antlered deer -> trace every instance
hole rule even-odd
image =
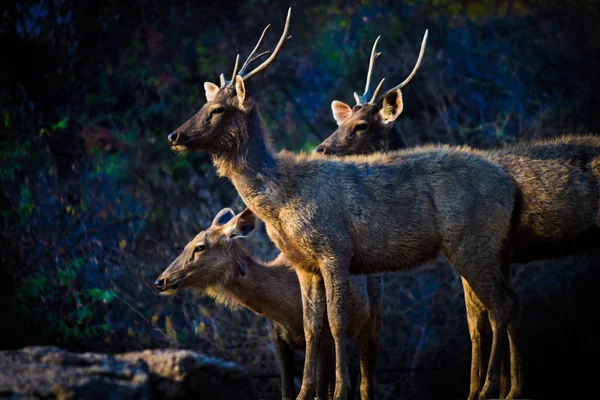
[[[403,100],[400,90],[410,82],[420,67],[426,45],[428,34],[427,29],[423,38],[419,55],[413,70],[403,82],[388,91],[389,96],[378,97],[379,92],[386,78],[382,79],[373,92],[371,88],[371,78],[375,59],[381,54],[376,52],[376,47],[379,37],[376,40],[372,50],[365,88],[364,95],[354,94],[356,105],[352,108],[347,104],[337,100],[332,101],[331,107],[334,119],[340,127],[328,138],[312,151],[326,154],[343,155],[368,154],[380,151],[388,151],[401,149],[407,147],[401,134],[394,124],[395,119],[399,116],[403,109]],[[398,102],[399,108],[392,114],[393,118],[386,117],[379,111],[384,107],[393,107]],[[398,93],[400,98],[394,98]],[[376,100],[382,101],[380,105]]]
[[[286,39],[289,21],[289,12],[284,32],[270,57],[249,73],[234,71],[231,81],[221,80],[221,87],[206,82],[207,103],[192,117],[168,136],[168,143],[174,151],[199,150],[210,153],[219,174],[231,180],[245,204],[264,222],[269,237],[291,262],[299,278],[302,293],[306,354],[302,386],[299,398],[304,399],[314,393],[318,338],[322,330],[325,301],[329,326],[334,340],[336,371],[335,399],[346,398],[349,386],[346,362],[345,336],[348,320],[349,275],[396,271],[418,266],[442,252],[470,286],[488,311],[494,335],[488,373],[483,396],[490,397],[498,390],[501,355],[507,345],[507,325],[509,336],[513,333],[513,311],[518,298],[502,273],[509,254],[506,248],[517,191],[512,181],[500,167],[480,153],[466,149],[446,147],[425,147],[393,153],[332,159],[317,155],[297,155],[273,150],[256,103],[246,86],[249,80],[273,61]],[[401,103],[399,90],[394,94],[386,93],[387,103],[379,112],[384,120],[393,121],[399,113]]]
[[[600,171],[600,138],[592,135],[564,135],[554,139],[537,140],[486,151],[487,157],[500,165],[515,182],[518,190],[515,219],[507,247],[511,252],[509,259],[511,263],[525,263],[530,261],[554,258],[582,253],[596,253],[600,234],[598,198]],[[313,150],[325,154],[342,156],[359,151],[366,154],[374,152],[394,150],[393,137],[380,133],[391,128],[389,124],[382,123],[377,112],[382,106],[378,104],[358,104],[352,109],[342,103],[334,101],[332,107],[339,128]],[[481,390],[481,342],[485,332],[486,310],[463,277],[467,315],[472,347],[470,399],[476,398]],[[522,388],[519,348],[513,343],[510,347],[512,396],[520,395]],[[365,125],[359,134],[355,134],[357,124]],[[508,276],[509,268],[504,271]]]
[[[255,258],[249,249],[239,239],[247,238],[256,228],[256,216],[248,208],[236,216],[230,208],[225,208],[216,215],[210,227],[200,233],[186,245],[182,252],[158,278],[155,283],[157,290],[164,294],[171,295],[184,288],[199,289],[220,303],[233,308],[243,306],[255,313],[268,319],[272,328],[272,336],[280,369],[283,399],[293,399],[295,395],[294,380],[294,349],[302,349],[304,345],[303,317],[300,287],[297,277],[286,257],[282,254],[270,262],[263,262]],[[361,400],[373,399],[373,374],[377,357],[381,319],[381,300],[382,292],[381,277],[377,276],[356,277],[350,290],[349,303],[350,316],[347,337],[356,337],[359,348],[361,379]],[[324,399],[328,398],[327,342],[322,338],[319,365],[323,369],[318,375],[317,398]]]

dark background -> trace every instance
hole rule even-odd
[[[597,1],[461,1],[441,0],[324,2],[296,1],[289,3],[254,0],[228,2],[71,0],[3,1],[0,28],[0,111],[1,293],[2,349],[49,343],[77,351],[117,351],[162,347],[190,348],[245,365],[266,398],[277,398],[278,371],[266,321],[245,310],[228,311],[196,293],[184,292],[172,298],[159,297],[151,284],[189,239],[208,224],[222,207],[244,208],[230,183],[217,177],[208,157],[199,153],[177,158],[168,148],[165,137],[205,103],[203,83],[231,73],[235,54],[247,55],[266,24],[273,23],[264,45],[266,49],[276,42],[288,7],[292,5],[291,36],[276,62],[251,84],[276,147],[302,152],[312,148],[336,128],[329,108],[333,98],[353,104],[352,93],[363,89],[369,53],[374,39],[382,34],[374,77],[395,86],[413,67],[425,28],[430,32],[421,71],[403,91],[405,108],[396,123],[409,145],[438,142],[489,148],[530,139],[570,133],[600,132],[599,96],[600,6]],[[386,275],[377,393],[383,399],[465,398],[468,392],[470,349],[460,278],[441,258],[416,270]],[[595,319],[600,301],[598,257],[579,257],[514,266],[512,277],[524,304],[524,361],[528,398],[575,398],[593,388],[599,346]],[[276,254],[262,229],[250,240],[258,255],[267,259]]]

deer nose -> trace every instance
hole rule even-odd
[[[157,290],[161,291],[165,289],[166,283],[166,279],[162,278],[158,278],[154,283]]]
[[[326,148],[322,143],[321,145],[320,145],[316,147],[312,150],[312,153],[324,153]]]
[[[176,132],[172,132],[172,133],[168,135],[168,143],[172,145],[177,143],[179,136],[180,135]]]

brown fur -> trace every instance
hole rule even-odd
[[[272,327],[272,337],[277,353],[282,382],[282,398],[287,399],[295,398],[293,350],[305,348],[301,292],[298,279],[290,263],[283,254],[266,263],[256,259],[248,248],[238,239],[247,237],[254,228],[256,223],[254,215],[248,209],[234,217],[232,209],[224,209],[215,218],[211,227],[201,232],[185,246],[184,250],[157,279],[158,288],[162,293],[174,294],[178,289],[191,288],[199,289],[219,303],[231,308],[243,306],[255,313],[268,319]],[[347,337],[357,337],[361,362],[361,389],[365,388],[362,399],[372,399],[373,375],[377,354],[381,316],[381,276],[356,277],[350,289],[349,304],[350,314]],[[327,397],[327,386],[323,385],[317,390],[320,398]],[[200,251],[197,245],[207,246]],[[327,375],[318,377],[327,381]]]
[[[321,152],[325,154],[336,155],[345,155],[368,154],[376,152],[383,152],[405,148],[407,147],[403,137],[397,127],[393,123],[387,123],[383,121],[380,113],[383,103],[381,102],[377,105],[367,103],[363,105],[357,105],[353,107],[351,112],[346,115],[340,122],[338,129],[312,151],[317,152]]]
[[[348,318],[349,275],[400,270],[417,266],[442,251],[468,283],[488,310],[494,333],[493,347],[484,394],[494,393],[499,383],[500,356],[507,345],[506,327],[511,325],[516,296],[506,281],[503,272],[505,245],[509,237],[514,202],[517,192],[513,182],[498,165],[479,153],[467,149],[433,146],[393,153],[330,159],[320,156],[296,156],[285,152],[276,154],[271,149],[256,106],[249,108],[235,102],[253,103],[242,81],[233,94],[224,88],[189,121],[171,135],[170,145],[176,150],[197,149],[211,153],[219,173],[229,178],[246,204],[265,224],[270,238],[289,259],[298,273],[302,290],[306,349],[306,362],[300,398],[308,398],[314,390],[314,370],[325,299],[329,325],[335,342],[336,362],[336,399],[345,398],[349,386],[344,341]],[[209,117],[209,110],[218,104],[228,109],[216,117]]]
[[[597,241],[600,236],[600,185],[600,137],[592,135],[565,135],[557,138],[525,142],[500,149],[480,153],[499,164],[515,182],[518,190],[514,220],[510,238],[505,249],[510,252],[507,263],[516,262],[522,263],[537,260],[554,258],[582,253],[594,253],[598,251]],[[470,334],[472,339],[472,372],[470,398],[477,398],[481,387],[481,337],[484,333],[487,312],[472,292],[467,282],[463,279]],[[356,136],[349,140],[347,135],[348,127],[344,124],[320,145],[330,154],[343,155],[360,147],[365,153],[393,149],[393,142],[383,139],[377,130],[364,131],[359,141]],[[522,381],[518,350],[511,344],[512,396],[518,396],[521,392]],[[363,118],[376,126],[378,118],[372,113]],[[360,117],[359,111],[348,117],[349,121]]]

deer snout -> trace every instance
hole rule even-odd
[[[161,277],[159,277],[154,283],[157,290],[160,291],[164,291],[166,288],[166,279]]]
[[[312,150],[312,153],[322,153],[326,154],[326,146],[324,144],[320,144]]]
[[[173,279],[169,279],[168,277],[163,277],[161,274],[154,283],[157,291],[164,295],[172,295],[176,293],[178,289],[179,285],[179,281],[177,278]]]
[[[176,145],[179,138],[179,133],[177,132],[172,132],[172,133],[168,135],[168,142],[170,146]]]

